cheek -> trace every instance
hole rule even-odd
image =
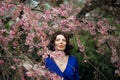
[[[54,47],[57,48],[59,44],[56,42],[55,41]]]
[[[58,44],[58,42],[55,42],[54,45],[57,46]]]
[[[65,46],[66,48],[66,43],[64,44]]]
[[[65,47],[67,44],[67,42],[64,42]]]

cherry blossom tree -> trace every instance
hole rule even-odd
[[[83,31],[87,31],[92,38],[95,44],[95,53],[103,55],[111,53],[110,58],[110,60],[116,68],[115,73],[118,76],[120,76],[120,67],[119,46],[119,41],[120,39],[118,31],[117,33],[117,28],[112,26],[109,22],[107,18],[106,18],[101,14],[92,8],[93,9],[89,9],[88,7],[96,5],[95,3],[94,5],[94,0],[86,0],[85,5],[86,5],[84,8],[76,7],[71,3],[66,3],[65,4],[63,0],[41,0],[32,4],[27,0],[3,0],[5,1],[0,1],[0,50],[0,73],[2,77],[3,80],[7,79],[11,76],[13,77],[10,79],[16,79],[16,78],[21,80],[34,79],[46,78],[48,79],[61,80],[62,78],[54,73],[52,74],[45,68],[43,62],[43,58],[45,58],[48,56],[41,56],[45,53],[52,53],[47,48],[47,46],[49,42],[50,35],[56,31],[60,30],[68,33],[68,37],[76,36],[75,37],[77,46],[79,51],[83,53],[86,51],[85,45],[81,42],[79,33]],[[90,62],[89,59],[89,55],[85,54],[83,54],[84,56],[83,58],[85,62]],[[54,58],[60,54],[60,51],[56,56],[52,55],[50,55]],[[117,18],[116,20],[115,20],[118,25],[119,21]],[[111,5],[110,3],[106,5]],[[115,34],[112,33],[114,32]]]

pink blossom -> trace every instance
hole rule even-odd
[[[60,24],[63,25],[68,24],[68,21],[66,20],[61,20]]]
[[[16,70],[16,67],[15,66],[11,66],[11,69]]]
[[[68,17],[68,13],[66,11],[62,11],[61,14],[61,16]]]
[[[78,38],[77,41],[78,47],[81,52],[84,52],[85,50],[85,49],[80,40]]]
[[[105,35],[106,34],[108,30],[106,26],[101,26],[100,30],[99,28],[98,31],[99,32],[103,35]]]
[[[4,0],[4,1],[9,3],[10,2],[12,1],[10,0]]]
[[[3,64],[4,62],[4,60],[0,59],[0,64]]]
[[[34,65],[33,69],[32,67],[33,71],[37,74],[40,74],[41,73],[41,69],[38,65]]]
[[[34,74],[36,73],[32,71],[28,71],[27,73],[26,71],[27,76],[32,77],[37,75]]]
[[[115,74],[119,75],[120,77],[120,70],[115,70]]]
[[[93,0],[84,0],[85,5],[86,4],[91,4],[89,3]]]
[[[41,42],[41,47],[45,47],[48,46],[49,42],[49,40],[45,40],[47,41],[42,42],[44,41]]]
[[[48,9],[45,13],[44,18],[46,21],[50,20],[52,16],[51,17],[51,13]]]
[[[57,14],[61,14],[61,9],[59,8],[52,8],[52,11]]]
[[[51,53],[49,53],[52,58],[55,59],[60,59],[58,60],[62,59],[65,53],[61,51],[55,51]]]
[[[16,63],[20,63],[20,60],[18,58],[14,58],[13,61]]]
[[[15,19],[19,16],[22,9],[22,5],[21,4],[16,6],[15,5],[15,10],[12,11],[12,15],[13,19]]]
[[[33,46],[34,45],[33,40],[34,37],[35,39],[35,33],[29,33],[26,39],[26,40],[25,44],[28,45]]]
[[[4,16],[4,11],[1,7],[0,10],[0,14],[1,12],[0,16]]]
[[[30,70],[34,67],[28,62],[24,62],[26,63],[23,63],[23,67],[25,67],[25,69]]]
[[[39,55],[43,55],[44,51],[42,50],[40,50],[36,53]]]
[[[19,46],[19,43],[16,41],[14,41],[13,44],[15,47]]]
[[[46,71],[45,77],[46,77],[51,80],[51,79],[54,80],[62,80],[64,79],[55,73],[52,73],[48,71],[47,73]]]

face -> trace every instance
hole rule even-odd
[[[61,34],[60,34],[56,36],[55,43],[55,50],[64,51],[66,47],[66,38]]]

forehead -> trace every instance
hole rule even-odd
[[[61,38],[66,39],[64,35],[60,34],[56,36],[56,40],[58,38]]]

